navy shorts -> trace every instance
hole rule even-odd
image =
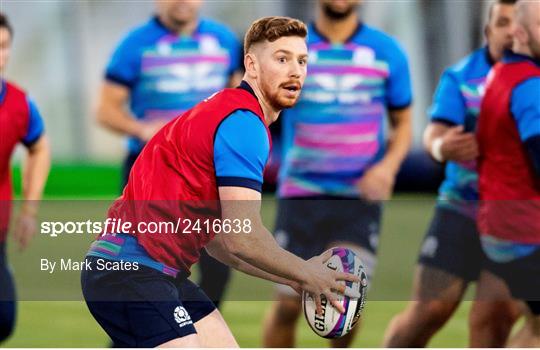
[[[332,242],[338,241],[351,243],[364,248],[375,255],[377,250],[382,209],[380,204],[367,202],[359,199],[346,199],[331,197],[297,198],[279,199],[275,236],[276,240],[283,248],[304,259],[308,259],[314,256],[319,255],[327,249]]]
[[[81,277],[82,291],[90,312],[101,326],[111,338],[117,347],[154,347],[177,338],[196,333],[194,324],[215,310],[215,306],[196,284],[188,280],[186,276],[174,278],[154,269],[139,265],[137,270],[114,271],[110,270],[100,271],[96,269],[99,260],[107,260],[95,257],[86,258],[92,268],[83,270]]]
[[[475,220],[451,209],[436,207],[433,219],[424,239],[420,252],[418,261],[421,265],[433,267],[440,269],[462,279],[467,282],[476,281],[486,262],[486,257],[482,249],[480,239]]]
[[[123,163],[122,169],[121,186],[120,193],[122,193],[124,188],[127,184],[129,178],[130,172],[134,164],[140,153],[129,152],[126,156]]]
[[[532,313],[536,315],[540,315],[540,246],[532,254],[506,262],[498,262],[490,260],[486,269],[503,279],[510,290],[513,297],[520,300],[526,301]]]
[[[13,277],[7,261],[5,241],[4,243],[0,243],[0,342],[8,338],[14,330],[16,317],[16,302],[15,287]]]

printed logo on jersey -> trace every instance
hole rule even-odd
[[[385,63],[376,61],[375,52],[371,48],[360,46],[355,48],[331,47],[310,51],[310,73],[307,78],[307,88],[303,90],[302,100],[320,103],[361,104],[370,104],[377,95],[388,75],[388,68]]]
[[[175,308],[174,313],[174,317],[175,321],[179,324],[179,327],[181,327],[192,324],[193,323],[190,316],[185,308],[181,306],[179,306]]]

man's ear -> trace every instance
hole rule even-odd
[[[485,25],[484,28],[484,35],[487,41],[489,39],[490,33],[489,25]]]
[[[251,78],[257,78],[257,71],[258,65],[256,55],[251,51],[244,56],[244,65],[246,74]]]
[[[528,34],[524,27],[520,23],[516,23],[514,27],[513,33],[512,33],[515,39],[521,44],[527,43],[529,40]]]

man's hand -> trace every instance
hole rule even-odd
[[[36,232],[36,219],[35,215],[23,212],[17,217],[14,234],[14,238],[18,245],[20,251],[24,251],[28,246],[30,242],[34,236]]]
[[[342,272],[335,271],[327,267],[325,263],[331,256],[331,251],[327,251],[321,255],[314,257],[307,261],[308,268],[306,270],[307,279],[301,285],[302,289],[311,294],[316,304],[316,313],[322,315],[321,294],[342,314],[346,311],[339,301],[339,294],[344,294],[353,298],[358,298],[361,296],[351,290],[347,290],[345,284],[340,281],[360,282],[360,280],[357,276]]]
[[[166,124],[166,120],[156,120],[145,122],[138,122],[140,123],[137,134],[137,138],[146,143],[147,142]]]
[[[369,201],[381,201],[390,199],[394,188],[396,174],[396,170],[390,166],[381,161],[367,170],[357,184],[359,190],[363,198]]]
[[[456,126],[448,129],[448,131],[442,136],[441,153],[444,160],[461,161],[470,161],[478,158],[479,152],[475,134],[469,132],[467,133],[463,132],[463,126]]]

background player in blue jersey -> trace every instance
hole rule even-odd
[[[304,258],[312,257],[332,246],[348,246],[359,254],[367,268],[368,275],[372,274],[375,263],[381,213],[380,201],[389,199],[392,193],[395,177],[411,143],[411,110],[412,96],[409,69],[406,55],[398,43],[388,35],[361,22],[357,13],[360,1],[319,1],[317,19],[308,28],[309,70],[300,100],[294,108],[285,112],[282,121],[283,149],[284,155],[279,177],[279,205],[275,236],[284,248]],[[264,347],[294,347],[296,321],[301,311],[300,298],[289,289],[278,287],[277,298],[266,320],[264,332]],[[332,347],[348,346],[353,339],[353,332],[343,338],[332,340]],[[383,128],[386,116],[390,119],[390,142],[386,143]]]
[[[517,305],[511,299],[504,285],[491,282],[480,274],[485,268],[485,256],[482,251],[476,224],[476,217],[478,205],[478,179],[476,160],[478,156],[478,148],[474,132],[486,80],[493,64],[502,58],[504,50],[512,46],[512,26],[515,0],[498,0],[491,4],[488,21],[485,30],[487,45],[477,50],[446,70],[442,76],[429,112],[431,121],[425,132],[425,144],[432,157],[440,162],[446,162],[446,176],[441,186],[433,220],[422,245],[418,266],[415,274],[412,300],[404,312],[394,318],[387,332],[384,345],[391,347],[424,347],[434,334],[444,325],[458,307],[470,282],[478,281],[478,292],[497,294],[497,301],[475,300],[470,313],[470,346],[475,347],[503,347],[518,313]]]
[[[36,232],[36,218],[38,206],[50,167],[50,151],[47,139],[44,134],[43,122],[35,103],[21,90],[13,84],[3,79],[11,48],[13,32],[6,16],[0,12],[0,343],[13,333],[15,323],[16,307],[15,302],[16,298],[14,282],[6,257],[6,243],[12,204],[12,196],[10,160],[15,147],[19,143],[24,144],[27,150],[25,164],[23,171],[23,197],[26,201],[22,204],[15,224],[13,228],[13,236],[21,250],[25,249]]]
[[[212,20],[198,17],[202,1],[168,0],[156,0],[157,15],[127,34],[115,50],[106,69],[105,80],[101,92],[97,116],[100,123],[109,129],[124,135],[128,136],[128,154],[125,160],[123,170],[123,187],[126,183],[132,166],[145,143],[168,121],[194,106],[194,105],[222,88],[237,86],[241,77],[241,45],[233,33],[225,26]],[[201,286],[218,305],[231,273],[226,266],[216,261],[203,252],[203,256],[200,262],[201,274]]]

